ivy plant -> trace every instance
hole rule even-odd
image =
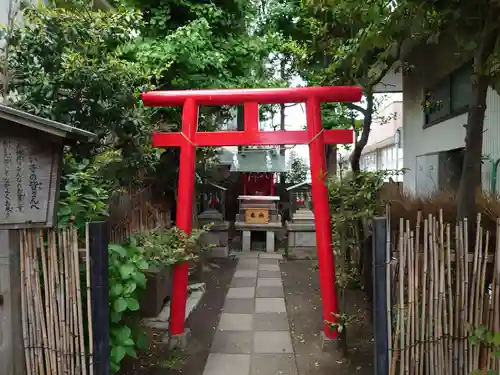
[[[108,248],[109,268],[108,266],[109,280],[110,331],[110,369],[115,374],[120,368],[120,363],[125,356],[137,358],[137,349],[147,349],[147,343],[143,334],[134,323],[130,315],[140,309],[139,299],[140,291],[146,287],[146,278],[145,273],[150,267],[144,249],[138,246],[133,238],[125,245],[110,244]]]
[[[91,161],[87,159],[77,161],[70,153],[66,153],[64,159],[64,172],[61,178],[61,182],[60,195],[58,203],[58,225],[63,227],[72,224],[76,225],[80,232],[84,233],[83,229],[86,223],[93,221],[100,220],[108,216],[108,203],[111,196],[112,186],[110,182],[102,178],[100,174],[102,166],[98,160]]]
[[[489,330],[487,326],[481,325],[474,329],[472,333],[469,337],[469,342],[474,345],[481,345],[489,349],[493,358],[500,358],[500,332],[494,332]],[[473,375],[498,375],[498,372],[494,370],[487,370],[481,369],[473,372]]]
[[[198,241],[204,230],[196,230],[189,235],[174,227],[167,229],[159,229],[144,233],[130,238],[128,242],[122,245],[114,244],[109,245],[109,295],[110,317],[111,370],[115,373],[119,370],[121,361],[127,356],[136,358],[138,349],[147,349],[147,341],[133,315],[140,310],[140,294],[146,287],[147,279],[145,274],[154,267],[166,267],[194,260],[199,256],[199,250]]]

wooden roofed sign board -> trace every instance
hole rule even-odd
[[[0,105],[0,229],[13,229],[33,227],[50,227],[54,225],[55,207],[58,199],[63,147],[66,138],[73,140],[87,140],[95,135],[63,124],[48,120],[8,107]]]

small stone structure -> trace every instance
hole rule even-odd
[[[275,232],[282,228],[281,217],[277,209],[277,204],[280,198],[276,196],[250,196],[244,195],[238,197],[239,202],[239,212],[236,217],[235,227],[237,231],[242,231],[242,251],[247,252],[251,250],[251,237],[252,231],[266,231],[266,251],[271,253],[275,251]]]
[[[304,182],[290,187],[286,189],[290,195],[290,212],[291,222],[286,222],[286,227],[288,234],[288,251],[301,250],[312,250],[316,248],[316,231],[314,218],[314,214],[312,210],[311,184],[307,182]]]
[[[198,223],[200,227],[210,224],[210,230],[202,235],[200,241],[202,246],[209,247],[208,253],[213,257],[227,257],[229,253],[228,238],[229,222],[224,220],[225,204],[225,196],[227,189],[211,182],[202,187],[202,197],[201,202],[203,211],[198,216]]]

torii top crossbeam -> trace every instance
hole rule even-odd
[[[362,92],[359,87],[306,87],[302,88],[264,89],[189,90],[185,91],[154,91],[141,94],[145,106],[183,106],[181,133],[153,133],[153,145],[157,147],[181,147],[177,209],[177,226],[186,233],[191,233],[196,151],[196,146],[216,146],[283,145],[308,144],[309,148],[316,235],[324,325],[324,334],[330,338],[335,338],[336,334],[326,322],[333,322],[338,311],[335,283],[335,268],[333,256],[328,193],[324,178],[326,166],[325,161],[325,144],[344,144],[353,142],[353,130],[324,130],[322,126],[321,102],[355,102],[361,100]],[[283,104],[286,103],[306,103],[307,130],[293,131],[259,131],[259,104]],[[240,105],[244,104],[244,131],[206,132],[198,132],[198,108],[202,105]],[[188,275],[188,264],[174,266],[171,316],[169,328],[172,337],[184,335],[184,328]]]
[[[155,91],[144,93],[142,99],[145,105],[154,107],[161,106],[182,106],[187,99],[195,99],[199,105],[211,105],[215,106],[228,105],[238,105],[247,102],[254,102],[261,104],[301,103],[313,98],[317,99],[320,102],[355,102],[361,100],[361,89],[358,87],[346,86],[337,86],[333,87],[309,87],[287,88],[255,89],[190,90],[176,91]]]
[[[244,115],[245,131],[209,132],[197,132],[188,140],[198,146],[212,146],[216,147],[246,145],[285,145],[308,144],[312,138],[307,131],[258,131],[258,123],[259,119],[258,104],[305,103],[313,101],[317,103],[326,102],[352,102],[361,100],[361,89],[357,87],[306,87],[302,88],[274,89],[241,89],[207,90],[165,91],[156,91],[144,93],[142,97],[145,106],[181,106],[191,99],[198,105],[235,105],[244,104]],[[169,147],[182,145],[186,141],[187,129],[183,129],[181,133],[153,133],[153,146],[160,147]],[[325,144],[347,144],[353,142],[353,134],[351,130],[337,129],[323,131],[322,137]]]

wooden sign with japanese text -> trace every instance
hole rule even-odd
[[[46,139],[29,134],[25,136],[20,134],[8,135],[3,130],[0,134],[0,229],[13,229],[31,227],[51,227],[54,221],[55,203],[57,199],[59,174],[62,155],[62,148],[59,144],[50,142]]]

